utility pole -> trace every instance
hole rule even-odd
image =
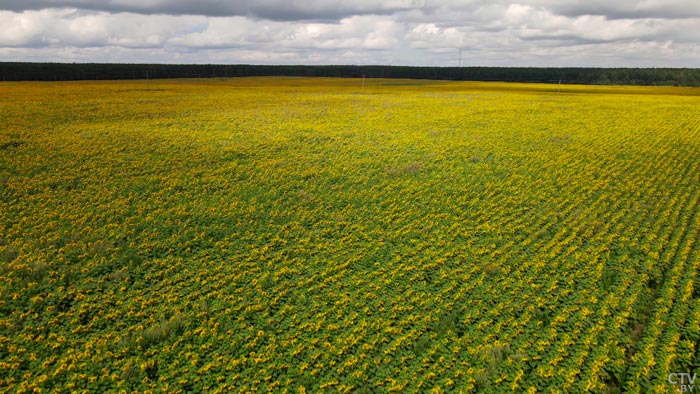
[[[462,50],[463,49],[459,48],[459,56],[458,67],[462,68],[461,67],[461,64]]]

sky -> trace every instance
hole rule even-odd
[[[505,1],[443,0],[239,0],[227,1],[205,0],[0,0],[0,61],[225,64],[367,64],[427,66],[658,67],[700,67],[700,0],[537,0]]]

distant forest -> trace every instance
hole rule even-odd
[[[383,66],[331,65],[320,66],[298,65],[208,65],[118,64],[57,63],[18,63],[0,62],[0,81],[47,81],[92,80],[154,79],[173,78],[196,78],[262,76],[346,77],[432,79],[441,80],[499,81],[545,83],[587,84],[700,86],[700,69],[682,68],[544,68],[522,67],[429,67]]]

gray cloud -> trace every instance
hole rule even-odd
[[[125,12],[150,15],[155,14],[179,15],[228,16],[238,16],[283,21],[306,20],[337,20],[347,16],[375,14],[390,14],[415,7],[417,3],[411,0],[396,0],[392,1],[370,0],[364,0],[348,2],[339,2],[323,0],[293,1],[267,0],[243,0],[235,1],[201,0],[194,1],[188,0],[5,0],[0,3],[0,9],[18,12],[29,10],[38,10],[48,8],[74,8],[97,11],[114,12]]]
[[[551,0],[542,3],[555,12],[569,16],[594,15],[604,16],[608,19],[629,19],[652,18],[677,19],[696,18],[700,17],[700,2],[696,1],[680,0],[617,0],[613,1],[607,0],[589,0],[559,1]]]
[[[700,62],[700,38],[696,33],[700,28],[700,4],[695,0],[613,0],[523,0],[516,2],[497,0],[486,2],[470,0],[369,0],[338,3],[330,0],[187,1],[183,0],[0,0],[0,61],[101,61],[178,63],[359,64],[456,65],[461,48],[463,65],[576,66],[697,66]]]

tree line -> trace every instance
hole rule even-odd
[[[488,81],[587,84],[700,86],[700,69],[692,68],[583,68],[493,67],[421,67],[403,66],[309,65],[183,64],[117,64],[95,63],[40,63],[0,62],[0,81],[47,81],[92,80],[156,79],[171,78],[197,78],[261,76],[347,77],[388,78]]]

